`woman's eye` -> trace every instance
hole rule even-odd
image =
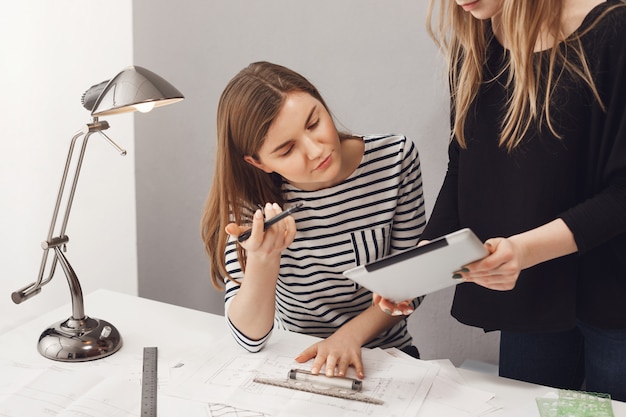
[[[318,126],[319,122],[319,119],[309,125],[308,127],[309,131],[311,129],[313,129]]]
[[[289,145],[286,149],[281,155],[282,156],[286,156],[290,154],[293,149],[294,145]]]

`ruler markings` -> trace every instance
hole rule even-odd
[[[141,417],[157,417],[157,400],[158,378],[157,368],[158,358],[158,352],[157,347],[144,347],[143,354],[142,385],[141,408]]]

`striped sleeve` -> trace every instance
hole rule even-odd
[[[420,160],[417,149],[413,142],[404,137],[403,138],[404,143],[400,174],[401,178],[396,210],[393,220],[391,247],[391,253],[411,248],[416,245],[426,224],[425,207]]]

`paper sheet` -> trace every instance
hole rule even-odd
[[[288,371],[295,367],[307,367],[311,364],[299,364],[294,361],[295,356],[309,345],[293,344],[291,338],[282,338],[280,333],[276,333],[267,347],[259,353],[247,353],[230,339],[223,340],[221,345],[211,352],[199,353],[181,360],[189,371],[174,377],[176,382],[166,390],[167,394],[209,403],[222,402],[241,408],[257,410],[277,417],[298,415],[316,417],[323,415],[352,417],[363,416],[407,417],[414,416],[421,406],[438,372],[438,365],[416,360],[411,363],[397,360],[382,350],[363,350],[363,357],[366,367],[366,377],[363,382],[362,394],[382,400],[384,405],[370,404],[254,383],[254,377],[271,378],[286,378]]]
[[[139,384],[125,379],[104,376],[83,368],[75,371],[58,366],[39,368],[13,362],[4,362],[2,366],[3,376],[0,386],[0,415],[9,417],[40,416],[46,415],[62,417],[68,416],[103,417],[138,417],[137,400],[141,393]]]
[[[467,386],[461,375],[451,361],[446,359],[427,361],[439,365],[439,371],[419,412],[416,417],[436,416],[455,417],[476,417],[486,415],[495,411],[499,408],[488,403],[493,398],[495,394]],[[385,351],[398,359],[413,361],[414,359],[401,351],[390,349]]]

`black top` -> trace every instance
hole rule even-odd
[[[502,59],[506,52],[491,33],[484,79],[466,122],[467,150],[462,150],[454,140],[449,147],[448,170],[423,238],[432,239],[468,226],[483,240],[493,237],[505,237],[532,229],[561,217],[572,231],[578,247],[578,253],[543,263],[522,271],[514,289],[510,291],[494,291],[472,283],[457,285],[451,314],[463,323],[488,330],[531,331],[556,331],[571,328],[577,318],[592,325],[605,328],[626,328],[626,8],[619,8],[612,11],[582,37],[583,47],[606,111],[602,109],[588,87],[573,75],[563,74],[551,107],[553,120],[562,139],[555,138],[545,125],[539,130],[535,124],[523,139],[522,144],[511,153],[498,145],[499,128],[508,94],[505,88],[506,73],[494,79],[502,67]],[[596,7],[585,19],[577,33],[583,33],[608,6],[616,4],[618,0],[610,0]]]

